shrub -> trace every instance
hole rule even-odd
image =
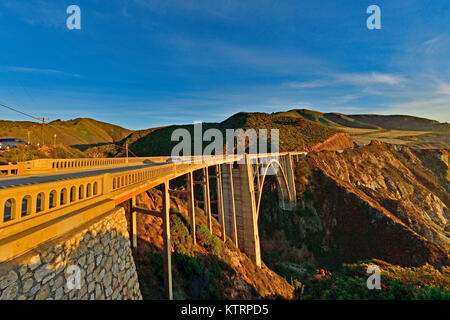
[[[181,254],[176,253],[175,258],[177,265],[178,269],[182,271],[186,276],[190,277],[197,276],[201,276],[203,273],[202,268],[201,268],[197,259],[193,257],[182,254]]]
[[[225,242],[225,246],[232,251],[237,251],[237,247],[235,245],[233,241],[231,241],[228,237]]]
[[[181,214],[177,213],[178,214],[172,214],[170,218],[171,238],[171,243],[174,248],[175,252],[179,253],[183,255],[192,255],[193,251],[193,240],[190,234],[188,229],[186,220]]]
[[[198,243],[213,254],[219,257],[221,253],[222,249],[222,245],[220,240],[215,236],[211,234],[211,233],[207,227],[203,225],[199,225],[196,230],[197,230],[197,235]]]
[[[151,266],[155,273],[158,279],[158,280],[163,281],[164,279],[164,257],[162,253],[158,252],[149,252],[147,255],[150,262]]]

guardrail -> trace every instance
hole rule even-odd
[[[0,165],[0,175],[4,175],[9,176],[14,175],[18,175],[22,173],[24,168],[23,164],[10,164],[6,165]]]
[[[5,233],[2,229],[18,223],[22,223],[65,207],[73,205],[104,194],[104,175],[95,176],[72,179],[32,185],[26,185],[14,187],[14,193],[9,189],[0,189],[0,236],[3,237]]]
[[[31,224],[30,221],[37,217],[46,215],[64,208],[75,206],[84,202],[88,205],[88,201],[94,198],[102,196],[111,196],[111,193],[130,186],[176,174],[176,173],[188,170],[194,165],[184,164],[167,164],[139,169],[135,169],[122,172],[112,173],[107,173],[86,177],[43,183],[19,186],[11,188],[0,189],[0,238],[11,234],[11,231],[5,232],[5,230],[20,223],[22,229],[29,228],[33,224],[42,223],[42,219],[38,220]],[[67,213],[67,210],[61,213]],[[204,165],[197,165],[201,167]]]
[[[66,159],[37,159],[19,163],[0,166],[0,173],[4,175],[15,175],[39,173],[64,171],[65,170],[69,170],[86,169],[103,167],[120,166],[144,163],[146,160],[151,162],[162,163],[166,161],[169,157],[137,157],[133,158],[88,158]]]

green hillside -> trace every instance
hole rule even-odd
[[[351,135],[358,144],[366,144],[375,139],[389,143],[402,144],[407,144],[421,148],[448,148],[450,136],[450,124],[417,117],[396,115],[392,116],[374,115],[346,115],[338,113],[325,113],[304,109],[294,109],[289,111],[273,113],[238,113],[221,122],[203,124],[203,131],[212,128],[217,128],[225,135],[225,129],[268,129],[270,140],[270,129],[280,129],[280,151],[304,150],[327,139],[338,131],[343,131]],[[193,125],[177,125],[133,131],[115,125],[86,118],[78,118],[73,120],[63,121],[57,120],[44,125],[44,144],[49,146],[54,144],[54,137],[56,133],[56,144],[61,146],[72,147],[85,152],[85,156],[92,157],[116,157],[125,155],[125,144],[129,145],[130,155],[145,156],[168,155],[178,142],[171,142],[171,136],[173,131],[178,128],[185,128],[193,135]],[[25,121],[10,121],[0,120],[0,137],[15,137],[27,141],[29,136],[32,145],[41,144],[41,123]],[[69,157],[72,152],[63,152]],[[4,159],[13,159],[5,154]],[[206,142],[204,146],[210,143]]]
[[[236,114],[222,122],[218,123],[203,123],[203,131],[212,128],[218,128],[222,133],[225,138],[226,129],[268,129],[268,139],[270,139],[270,129],[279,129],[280,139],[280,151],[304,150],[316,144],[325,140],[337,132],[338,130],[297,117],[292,117],[279,114],[255,113],[242,113]],[[168,155],[178,142],[171,142],[171,136],[173,131],[179,128],[184,128],[188,130],[193,138],[194,136],[194,125],[176,125],[159,128],[151,131],[130,144],[130,150],[139,156],[147,156]],[[205,142],[204,146],[208,145],[211,142]]]
[[[77,119],[66,121],[56,120],[44,125],[43,135],[44,137],[44,144],[51,145],[54,143],[54,136],[56,133],[56,140],[57,144],[63,144],[69,146],[76,146],[83,150],[88,146],[92,145],[116,142],[124,138],[133,131],[126,129],[119,126],[86,118],[77,118]],[[41,134],[41,124],[36,122],[24,121],[10,121],[0,120],[0,137],[4,138],[9,137],[19,138],[27,141],[30,136],[30,143],[34,145],[42,143]]]
[[[443,132],[450,133],[450,124],[446,123],[441,123],[437,121],[418,117],[403,115],[383,115],[369,114],[347,115],[339,113],[326,113],[305,109],[295,109],[285,112],[275,113],[278,115],[282,115],[295,118],[302,118],[329,126],[336,127],[341,127],[341,126],[353,128],[372,129],[402,130],[415,131],[422,131]]]

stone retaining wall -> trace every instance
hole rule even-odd
[[[34,299],[38,300],[49,299],[57,300],[78,299],[142,299],[136,269],[131,250],[124,208],[116,208],[92,222],[88,226],[84,226],[59,239],[54,240],[38,247],[27,253],[11,261],[0,264],[0,300],[21,300]]]

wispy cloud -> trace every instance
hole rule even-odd
[[[381,85],[395,86],[402,84],[405,80],[402,76],[394,74],[379,73],[375,72],[369,73],[355,73],[337,74],[332,76],[332,78],[315,80],[302,82],[289,82],[285,84],[292,88],[300,89],[307,88],[316,88],[334,86],[350,85],[353,86]]]
[[[280,75],[294,75],[303,74],[308,72],[316,74],[321,73],[330,72],[330,67],[327,62],[318,58],[303,54],[301,52],[290,50],[277,50],[261,46],[254,46],[209,38],[172,36],[164,40],[178,53],[173,64],[179,66],[200,66],[212,68],[216,70],[221,69],[228,70],[231,68],[248,68],[254,74],[255,71]]]
[[[51,75],[57,75],[73,77],[82,77],[78,74],[76,74],[64,72],[60,70],[52,69],[31,68],[27,67],[8,66],[4,68],[6,71],[15,72],[31,73],[35,73]]]
[[[423,42],[418,45],[417,51],[424,54],[429,55],[433,55],[437,53],[443,52],[443,51],[448,49],[450,45],[450,33],[446,31],[446,33],[441,34],[434,36],[434,37]]]

